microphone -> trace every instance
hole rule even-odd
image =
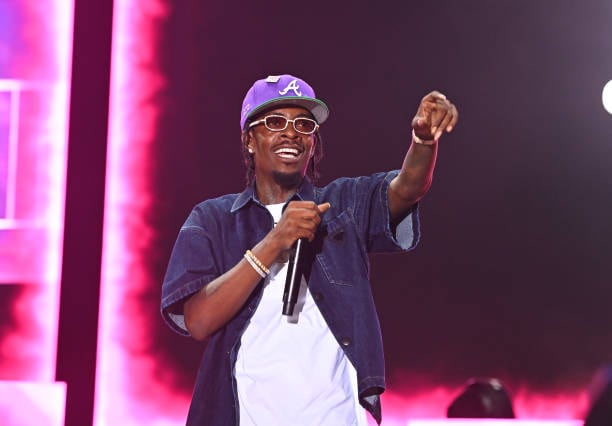
[[[297,302],[298,298],[302,275],[304,251],[307,241],[305,238],[299,238],[294,244],[291,251],[288,263],[288,268],[285,286],[283,296],[283,305],[282,314],[289,316],[293,315],[294,308]]]

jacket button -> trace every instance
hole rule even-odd
[[[342,345],[343,346],[347,347],[352,343],[350,338],[346,337],[343,337],[340,342]]]
[[[316,292],[312,294],[313,299],[317,302],[322,300],[323,298],[322,294],[318,292]]]

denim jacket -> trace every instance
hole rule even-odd
[[[311,200],[318,204],[330,201],[331,207],[323,216],[314,241],[308,245],[307,258],[304,274],[313,298],[336,339],[357,371],[359,401],[380,424],[381,420],[380,396],[385,387],[382,337],[369,282],[369,253],[408,251],[415,246],[419,237],[418,209],[417,205],[392,231],[388,211],[388,186],[398,171],[353,178],[340,178],[323,187],[314,187],[307,178],[292,199]],[[195,206],[180,231],[170,258],[162,288],[161,312],[164,319],[178,333],[188,335],[180,307],[185,299],[234,266],[242,259],[245,251],[258,243],[274,226],[272,216],[257,198],[252,184],[239,194],[231,194],[208,200]],[[236,385],[233,373],[242,334],[258,304],[262,293],[263,279],[233,319],[209,338],[200,365],[186,425],[235,426],[239,424]],[[279,300],[279,315],[282,304]]]

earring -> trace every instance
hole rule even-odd
[[[254,153],[253,149],[249,147],[248,150],[249,153],[252,154]]]

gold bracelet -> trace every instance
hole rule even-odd
[[[434,139],[430,140],[424,140],[418,137],[415,133],[414,128],[412,131],[412,139],[414,142],[414,143],[422,145],[435,145],[437,142],[438,141]]]
[[[250,259],[264,272],[266,276],[270,273],[270,271],[250,250],[246,250],[245,256],[246,255]]]
[[[260,269],[254,261],[253,261],[245,252],[244,257],[251,266],[262,278],[266,278],[267,275],[266,275],[264,271]]]

